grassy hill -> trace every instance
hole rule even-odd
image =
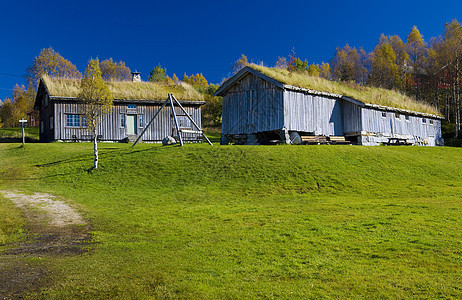
[[[182,298],[192,299],[315,298],[461,298],[462,251],[462,150],[454,148],[332,146],[225,146],[189,145],[182,147],[163,147],[159,145],[137,145],[133,150],[128,144],[100,144],[100,171],[92,171],[92,145],[88,143],[54,143],[50,144],[28,144],[23,149],[17,144],[0,144],[0,190],[19,190],[27,192],[45,192],[60,196],[81,210],[92,226],[92,242],[87,253],[75,256],[28,258],[25,262],[46,267],[53,271],[56,280],[33,298],[127,299]],[[19,211],[0,196],[0,214],[10,216],[0,222],[0,250],[8,248],[12,242],[24,239],[23,220]]]

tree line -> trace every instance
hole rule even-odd
[[[20,125],[18,120],[27,118],[27,114],[33,112],[36,93],[39,81],[43,75],[47,75],[51,77],[61,77],[81,80],[83,76],[76,66],[62,56],[51,47],[41,50],[39,55],[34,59],[32,63],[26,70],[26,76],[27,88],[23,85],[16,85],[13,90],[11,98],[7,98],[0,102],[0,127],[16,127]],[[203,109],[203,123],[207,126],[215,126],[220,124],[221,120],[221,98],[213,97],[212,95],[219,85],[209,84],[202,73],[189,76],[185,73],[181,81],[174,73],[172,77],[167,76],[166,68],[162,68],[160,64],[153,68],[148,79],[149,81],[169,85],[180,84],[183,82],[189,84],[205,96],[206,104]],[[101,74],[101,78],[105,81],[131,81],[131,69],[122,61],[115,62],[112,58],[101,61],[97,60]]]

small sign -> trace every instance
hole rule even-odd
[[[22,131],[22,143],[24,146],[25,142],[25,135],[24,128],[27,122],[27,120],[22,119],[18,121],[21,123]]]

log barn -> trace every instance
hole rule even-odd
[[[442,145],[441,124],[442,118],[435,113],[431,113],[408,109],[400,104],[395,107],[367,101],[367,95],[360,100],[353,97],[327,91],[322,91],[288,84],[282,75],[275,79],[272,74],[282,74],[287,77],[291,76],[288,71],[252,65],[245,67],[223,83],[214,95],[223,96],[222,137],[222,145],[231,142],[240,144],[303,143],[347,143],[363,145],[397,144],[412,145]],[[408,98],[415,107],[419,108],[420,104]],[[383,92],[384,101],[388,95]],[[383,95],[373,96],[380,99]],[[380,92],[386,90],[376,89]]]
[[[133,73],[133,81],[117,82],[108,82],[110,88],[113,93],[113,108],[110,113],[103,116],[98,128],[98,140],[103,141],[109,141],[116,142],[129,140],[134,141],[157,112],[167,98],[169,93],[174,94],[186,111],[200,127],[201,123],[201,106],[205,103],[202,96],[190,86],[186,84],[177,84],[169,85],[150,82],[140,82],[138,73]],[[44,76],[40,81],[35,102],[35,109],[39,111],[39,120],[40,142],[65,141],[83,141],[92,139],[92,133],[87,129],[83,112],[83,104],[78,98],[80,87],[80,80],[75,79],[53,78]],[[142,140],[146,142],[160,142],[167,136],[178,137],[170,107],[165,106],[144,134]],[[193,127],[190,121],[179,107],[175,107],[180,130],[193,131]],[[181,134],[184,141],[197,141],[202,138],[196,133]]]

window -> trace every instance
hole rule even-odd
[[[386,112],[382,112],[382,118],[386,118],[387,114],[386,116]]]
[[[400,114],[399,113],[395,113],[395,117],[396,119],[400,119]]]
[[[178,119],[178,124],[179,122],[178,126],[181,128],[191,128],[191,121],[185,116],[179,116]]]
[[[50,116],[49,119],[49,124],[50,130],[52,130],[54,126],[54,120],[53,116]]]
[[[140,128],[144,127],[143,120],[143,115],[139,115],[138,118],[139,116],[139,126]]]
[[[433,125],[434,123],[433,119],[430,119],[429,122],[430,125]]]
[[[410,121],[410,116],[409,115],[405,115],[405,119],[406,121]]]
[[[87,126],[85,116],[81,114],[66,114],[66,127],[85,127]],[[51,125],[51,121],[50,119],[50,123]]]
[[[256,98],[256,92],[253,88],[252,90],[247,90],[246,93],[246,99],[252,100]]]
[[[135,104],[128,104],[127,107],[129,109],[136,109],[137,107],[137,105]]]
[[[44,122],[42,121],[40,121],[40,133],[43,133],[44,131]]]
[[[126,118],[124,114],[121,114],[120,117],[120,126],[121,128],[125,128],[126,124],[126,119],[124,118]]]
[[[46,107],[48,104],[48,95],[45,95],[44,100],[44,106]]]
[[[422,118],[422,123],[425,124],[426,124],[426,118]]]

